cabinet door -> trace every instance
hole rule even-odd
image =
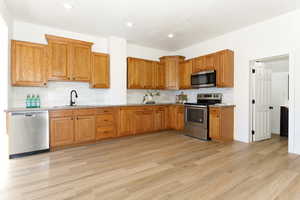
[[[178,63],[176,59],[170,59],[172,58],[165,60],[166,77],[166,88],[169,89],[178,89]]]
[[[121,109],[120,112],[120,116],[119,135],[122,136],[133,135],[134,133],[134,121],[133,116],[134,118],[133,111],[131,110]]]
[[[74,142],[74,122],[73,117],[58,117],[56,118],[51,118],[50,121],[50,133],[51,143],[51,147],[56,147],[73,144]]]
[[[143,87],[145,89],[156,89],[154,88],[155,86],[154,71],[154,67],[153,62],[149,61],[144,61],[143,69],[142,73]]]
[[[154,67],[155,73],[155,88],[158,89],[164,89],[165,87],[165,67],[162,63],[158,62],[157,62],[152,63],[156,66]]]
[[[179,106],[178,108],[177,106],[176,113],[176,130],[183,130],[185,126],[184,117],[184,108],[183,106]]]
[[[153,111],[147,111],[139,110],[134,112],[134,129],[135,134],[147,133],[153,131],[154,129]]]
[[[165,130],[166,128],[166,113],[165,109],[159,109],[154,111],[154,131],[158,131]]]
[[[77,116],[75,122],[75,141],[79,143],[82,142],[92,141],[95,140],[95,117],[93,116]]]
[[[91,82],[90,84],[91,88],[109,88],[110,84],[110,79],[109,60],[109,55],[107,54],[97,53],[93,53],[92,56],[91,75]]]
[[[192,68],[193,64],[192,60],[186,60],[188,61],[181,62],[179,68],[179,85],[180,89],[190,89],[191,87],[191,80]]]
[[[228,50],[224,50],[216,53],[216,59],[218,59],[217,76],[217,86],[220,87],[233,87],[234,85],[234,55],[233,51]]]
[[[127,61],[127,68],[128,72],[127,77],[128,84],[127,84],[128,89],[142,89],[143,87],[142,71],[144,63],[143,64],[142,60],[133,58],[128,58]]]
[[[12,72],[11,70],[12,76],[12,85],[17,86],[42,86],[46,85],[46,69],[47,65],[46,54],[46,46],[44,45],[37,44],[26,42],[12,41]]]
[[[69,60],[69,46],[67,42],[65,41],[56,41],[48,40],[49,44],[49,60],[48,79],[51,80],[70,80]]]
[[[74,81],[90,81],[91,67],[91,47],[87,45],[77,44],[72,44],[69,58],[70,58],[71,78]]]
[[[212,139],[220,140],[221,138],[220,124],[221,126],[220,119],[220,110],[218,109],[210,109],[209,127],[209,135],[211,139]]]
[[[193,73],[200,72],[200,71],[204,71],[205,69],[205,56],[199,56],[201,57],[194,58],[193,61]]]

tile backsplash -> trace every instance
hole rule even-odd
[[[148,90],[127,90],[127,103],[132,104],[138,103],[142,103],[143,99],[143,97],[146,93]],[[174,103],[176,101],[175,94],[176,96],[176,92],[175,91],[161,90],[160,91],[160,96],[156,96],[153,98],[156,102],[163,103],[170,103],[170,102]],[[153,91],[154,90],[149,90],[151,91]]]
[[[47,88],[29,87],[12,87],[11,99],[9,107],[25,107],[25,101],[27,94],[39,94],[41,99],[41,107],[50,106],[57,106],[68,105],[70,100],[70,91],[74,89],[78,92],[78,96],[77,103],[82,105],[103,104],[109,104],[109,94],[107,89],[90,89],[88,83],[68,82],[49,82]]]
[[[68,82],[49,82],[47,88],[31,87],[11,87],[11,98],[9,102],[9,107],[25,107],[25,100],[28,94],[39,94],[41,99],[41,107],[54,106],[59,106],[68,105],[70,100],[70,91],[74,89],[78,92],[78,96],[77,103],[83,105],[93,105],[110,104],[111,94],[108,89],[90,89],[88,83]],[[200,93],[223,93],[223,103],[233,103],[234,101],[233,97],[234,89],[214,88],[202,88],[204,89],[182,90],[188,97],[188,102],[196,102],[197,94]],[[160,96],[155,96],[154,99],[156,102],[163,103],[174,103],[176,100],[176,95],[181,93],[181,91],[164,90],[160,90]],[[127,103],[132,104],[141,103],[145,94],[148,90],[127,90]]]

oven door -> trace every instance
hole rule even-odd
[[[211,87],[215,87],[216,85],[216,71],[212,70],[210,71],[204,71],[192,74],[191,77],[191,84],[193,88],[200,88]]]
[[[189,105],[185,106],[185,129],[186,135],[198,138],[203,140],[207,140],[209,139],[208,134],[208,108],[205,106],[187,106]]]

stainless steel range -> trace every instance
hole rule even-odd
[[[222,103],[222,94],[218,93],[213,93],[215,94],[198,94],[197,97],[197,102],[195,103],[186,103],[185,106],[185,131],[186,135],[197,138],[203,140],[210,140],[209,135],[209,105],[217,104]]]

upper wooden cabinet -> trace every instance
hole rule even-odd
[[[142,77],[141,77],[143,72],[142,70],[144,63],[142,60],[134,58],[127,58],[127,85],[128,89],[143,89]]]
[[[81,81],[86,82],[90,81],[91,67],[91,47],[93,43],[76,40],[61,37],[46,35],[47,40],[49,44],[49,62],[48,79],[51,80],[74,81]]]
[[[181,62],[179,68],[179,88],[182,89],[191,89],[191,77],[193,65],[193,61],[191,60],[188,60]]]
[[[128,72],[127,78],[128,86],[127,84],[128,89],[159,89],[156,87],[161,87],[161,85],[157,85],[157,77],[156,79],[157,74],[157,70],[161,70],[157,66],[155,61],[146,60],[137,58],[133,58],[129,57],[127,60],[127,64]],[[161,84],[161,82],[158,83]]]
[[[109,88],[110,86],[110,79],[109,56],[108,54],[98,53],[92,53],[91,76],[90,87],[93,88]]]
[[[155,76],[154,74],[155,82],[155,89],[164,89],[165,87],[165,68],[163,64],[159,62],[153,62],[155,66],[154,67],[154,72]]]
[[[164,65],[165,69],[165,88],[168,89],[174,90],[179,89],[179,66],[180,62],[184,61],[185,57],[181,56],[165,56],[160,58],[161,63]]]
[[[28,42],[16,41],[12,40],[12,49],[11,47],[12,54],[11,67],[12,65],[11,72],[12,86],[44,86],[48,83],[46,81],[47,61],[47,46],[45,45],[32,43]]]
[[[215,57],[216,67],[215,69],[217,74],[217,87],[234,87],[234,52],[230,50],[225,50],[215,53]]]
[[[203,71],[210,70],[214,70],[216,71],[217,79],[216,81],[217,87],[234,87],[234,52],[230,50],[225,50],[221,51],[203,56],[198,57],[193,59],[193,73]]]

